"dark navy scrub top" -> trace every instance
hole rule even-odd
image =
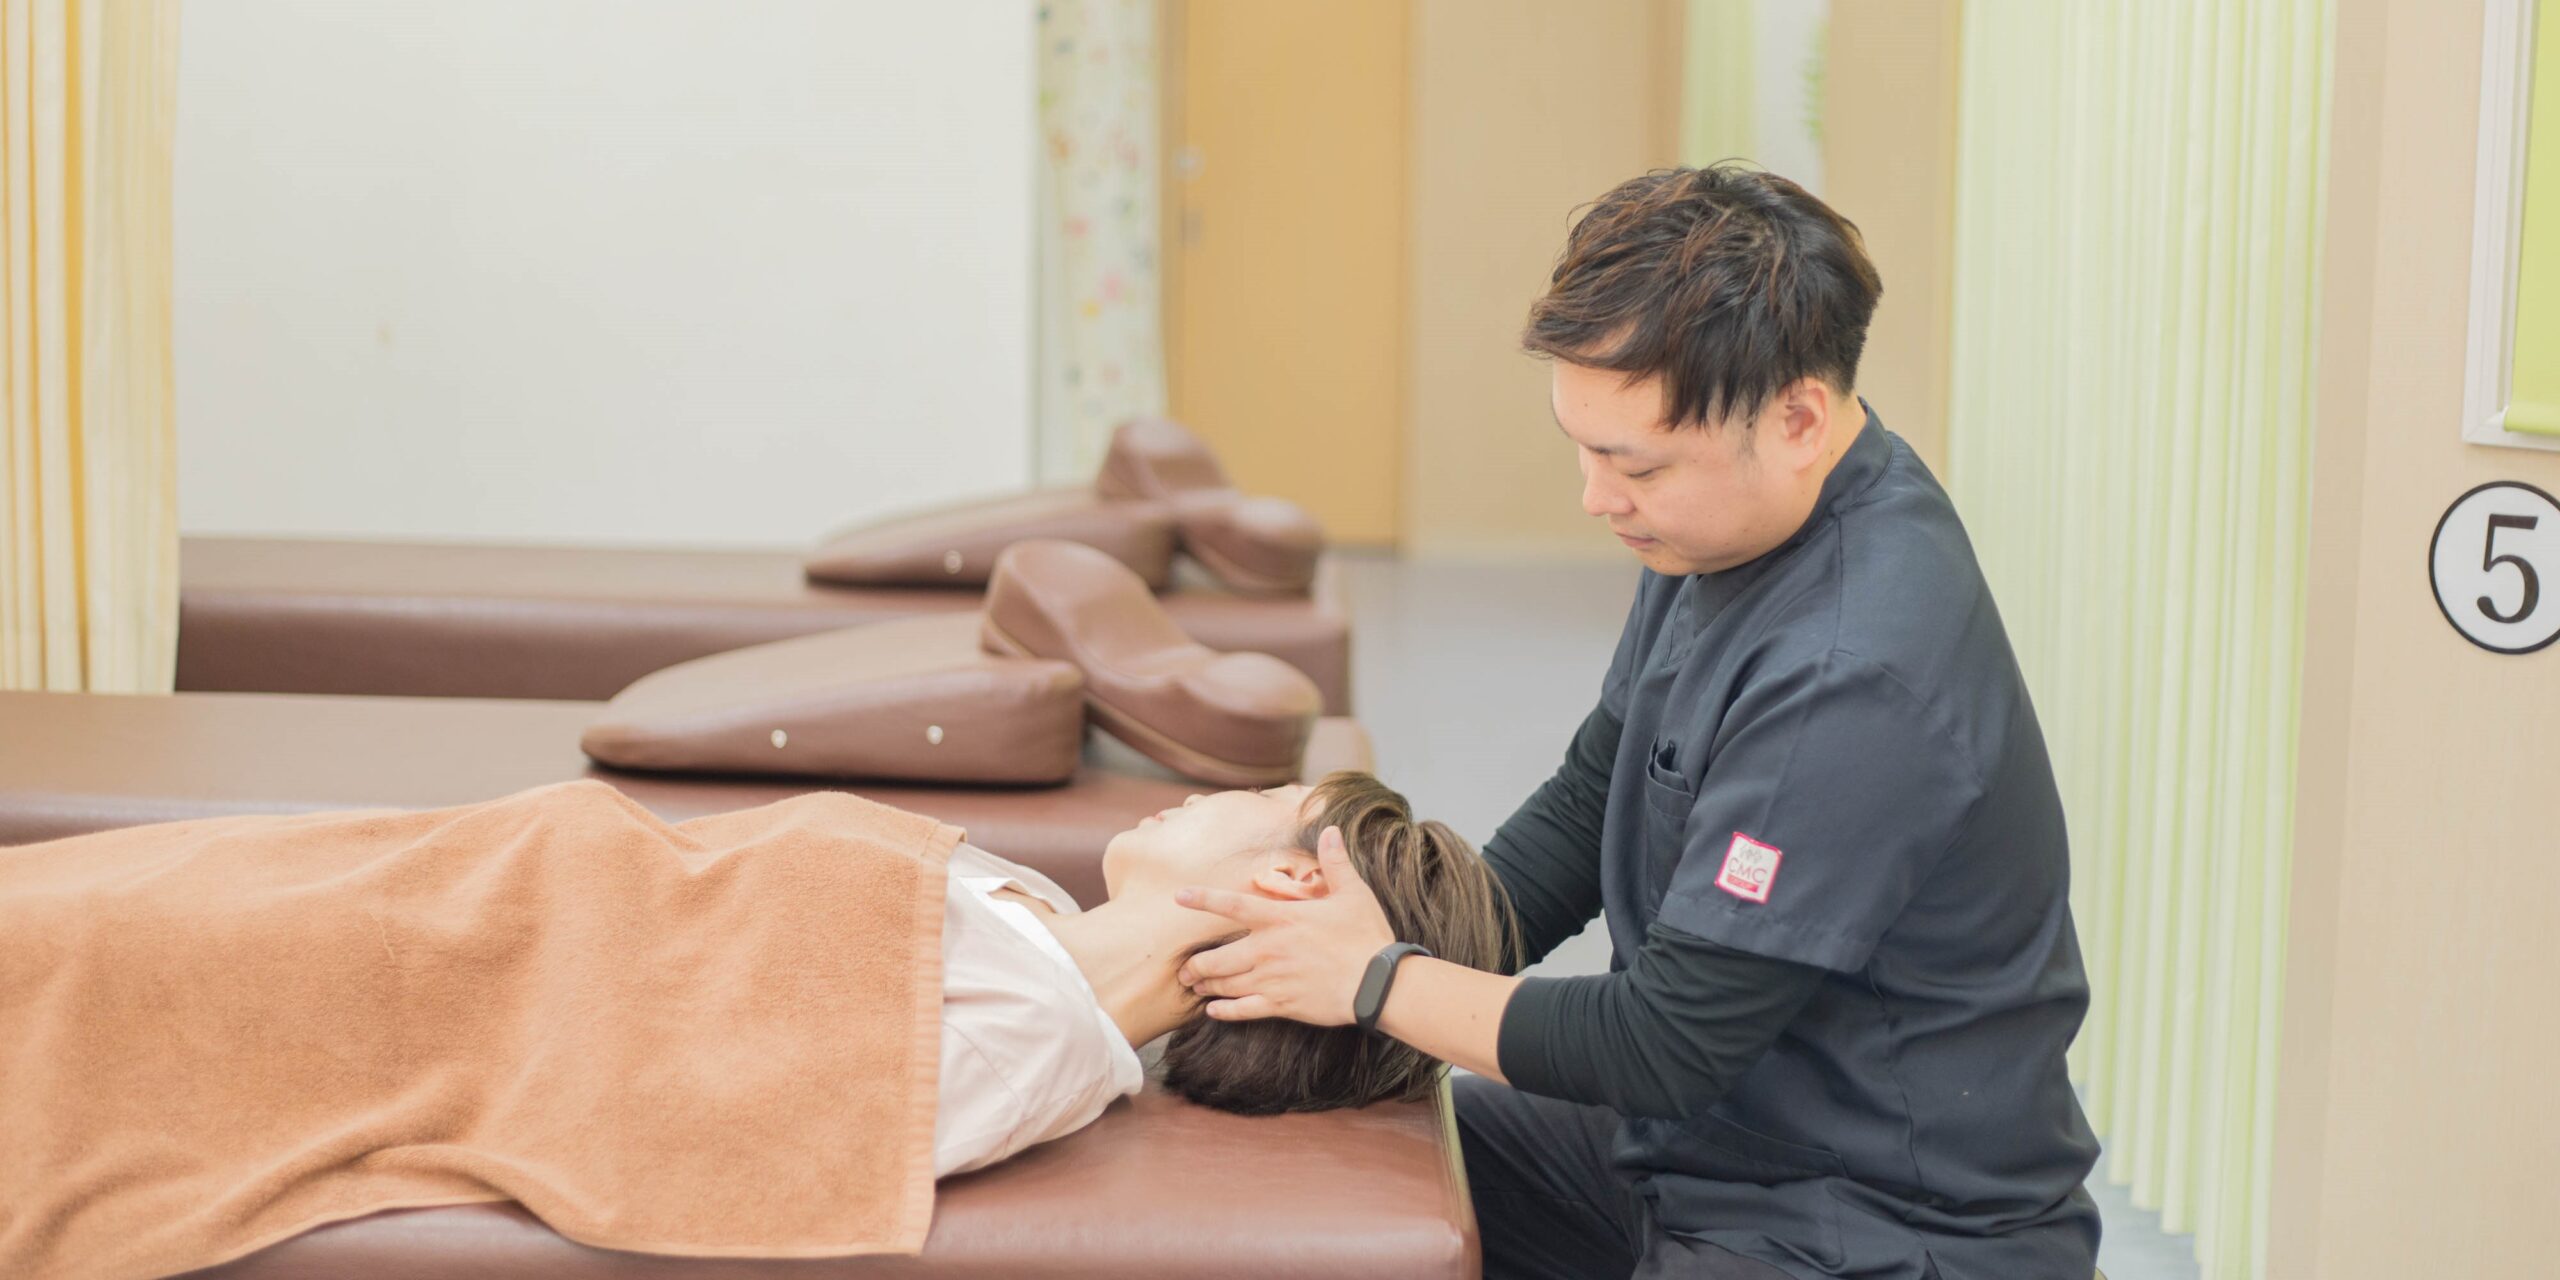
[[[2083,1019],[2088,992],[2068,904],[2065,821],[2041,733],[1993,601],[1948,496],[1910,450],[1870,414],[1798,535],[1758,561],[1720,573],[1670,579],[1646,572],[1604,686],[1603,707],[1623,724],[1602,822],[1602,895],[1616,955],[1634,957],[1655,920],[1710,943],[1828,971],[1813,999],[1718,1103],[1684,1122],[1628,1117],[1616,1153],[1665,1226],[1803,1275],[1959,1280],[2084,1280],[2093,1273],[2099,1219],[2082,1186],[2098,1148],[2065,1075],[2064,1053]]]

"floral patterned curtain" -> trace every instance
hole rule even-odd
[[[1038,474],[1047,482],[1072,482],[1090,477],[1112,430],[1128,417],[1163,413],[1166,399],[1158,263],[1158,193],[1157,26],[1154,0],[1049,0],[1038,7],[1040,157]]]

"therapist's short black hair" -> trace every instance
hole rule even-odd
[[[1882,285],[1855,226],[1793,181],[1739,163],[1725,162],[1707,167],[1660,170],[1626,181],[1600,198],[1573,224],[1546,293],[1533,304],[1522,343],[1533,354],[1624,373],[1631,382],[1657,375],[1663,380],[1666,426],[1709,425],[1754,417],[1786,388],[1809,376],[1850,391]]]
[[[1312,856],[1325,827],[1341,827],[1347,856],[1383,909],[1396,939],[1421,944],[1439,958],[1472,968],[1510,974],[1520,966],[1520,938],[1512,906],[1500,879],[1467,842],[1441,822],[1417,821],[1406,798],[1366,772],[1340,770],[1313,787],[1294,845]],[[1382,1101],[1428,1099],[1446,1072],[1444,1064],[1403,1043],[1351,1027],[1321,1027],[1280,1019],[1220,1023],[1199,1012],[1168,1036],[1160,1064],[1165,1086],[1194,1102],[1231,1112],[1263,1114],[1359,1107]]]

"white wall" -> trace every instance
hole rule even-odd
[[[1031,451],[1033,18],[1023,0],[921,5],[890,0],[221,0],[184,6],[176,179],[175,320],[182,525],[187,530],[686,544],[788,544],[860,515],[1026,483]]]

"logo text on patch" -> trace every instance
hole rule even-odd
[[[1714,882],[1716,886],[1738,897],[1757,903],[1766,903],[1783,856],[1780,850],[1736,832],[1728,849],[1721,871]]]

